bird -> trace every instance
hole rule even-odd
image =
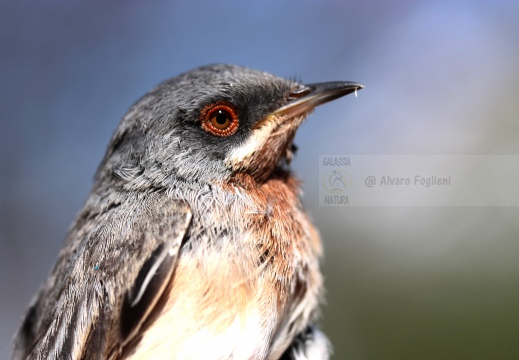
[[[320,268],[322,249],[320,238],[301,202],[301,184],[289,166],[297,148],[293,143],[296,131],[315,107],[364,88],[359,82],[341,81],[307,84],[238,65],[214,64],[193,69],[161,83],[137,101],[123,117],[114,133],[95,175],[92,190],[70,228],[51,273],[29,306],[13,342],[12,359],[249,359],[282,360],[328,359],[330,350],[328,339],[316,326],[323,295],[323,280]]]

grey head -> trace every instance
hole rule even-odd
[[[210,184],[239,181],[244,175],[258,182],[264,181],[290,159],[293,138],[298,127],[315,106],[361,89],[362,85],[350,82],[336,82],[305,85],[269,74],[240,66],[220,64],[201,67],[163,82],[135,103],[121,121],[113,137],[96,176],[97,184],[119,180],[124,188],[169,187],[180,181],[189,183]]]

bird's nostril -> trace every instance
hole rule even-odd
[[[295,89],[290,92],[289,97],[291,99],[295,99],[300,98],[308,94],[309,93],[311,89],[305,86],[301,86]]]

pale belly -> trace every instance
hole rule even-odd
[[[285,314],[285,306],[266,277],[258,276],[257,269],[250,268],[250,272],[245,271],[243,263],[237,264],[230,261],[223,263],[221,253],[215,254],[213,262],[210,250],[205,256],[203,264],[193,258],[183,257],[179,260],[167,301],[160,314],[144,333],[142,339],[128,359],[205,359],[209,360],[230,359],[268,359],[276,332]]]

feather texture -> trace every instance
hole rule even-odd
[[[91,196],[75,223],[48,281],[41,290],[29,313],[38,316],[28,316],[25,325],[17,336],[15,347],[15,358],[26,359],[106,359],[110,353],[117,353],[122,345],[128,341],[148,315],[164,289],[173,271],[174,263],[191,218],[190,208],[183,201],[173,201],[159,193],[139,194],[118,194],[114,192],[109,196],[112,200],[99,212],[95,196]],[[160,282],[143,284],[138,274],[158,253],[163,258],[162,265],[167,264],[167,269],[154,268]],[[130,297],[133,307],[125,311],[124,323],[120,314],[128,297],[137,287],[140,298]],[[146,294],[146,305],[141,307],[135,306],[144,299]],[[131,330],[119,331],[120,327]]]

